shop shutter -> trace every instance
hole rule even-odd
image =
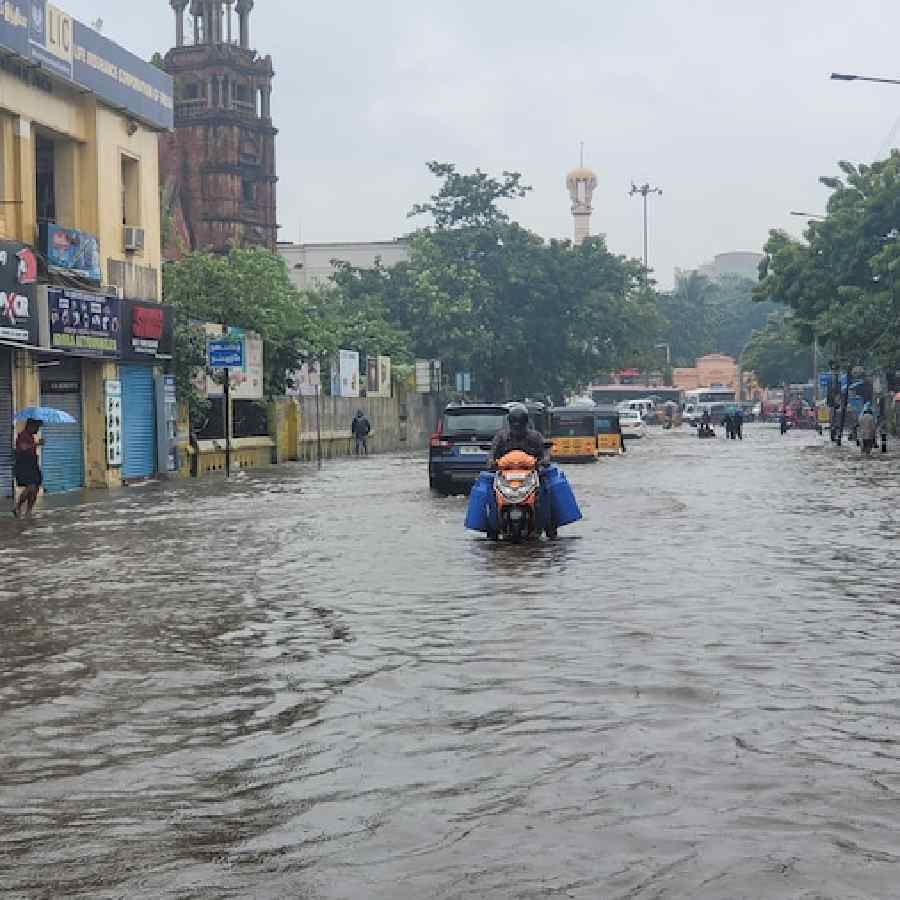
[[[143,366],[122,366],[119,373],[122,385],[123,431],[123,474],[126,480],[140,479],[153,476],[156,472],[156,447],[157,439],[155,409],[155,397],[153,369]]]
[[[7,350],[0,348],[0,497],[7,498],[13,496],[13,468],[14,460],[13,437],[14,433],[13,418],[14,414],[12,396],[12,354]]]
[[[41,454],[44,489],[49,493],[77,490],[83,486],[84,478],[82,428],[82,412],[81,393],[63,393],[59,394],[42,392],[42,405],[59,409],[70,414],[77,422],[72,425],[43,425],[41,431],[45,443]]]

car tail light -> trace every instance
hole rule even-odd
[[[449,447],[453,446],[450,442],[443,439],[444,429],[444,419],[438,419],[438,426],[431,438],[431,445],[432,449],[441,449],[445,450]]]

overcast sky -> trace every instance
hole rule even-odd
[[[563,178],[578,159],[579,141],[586,143],[586,161],[598,174],[593,231],[605,234],[615,253],[641,254],[641,200],[626,196],[630,182],[648,180],[665,190],[651,210],[651,262],[663,286],[671,283],[673,267],[693,267],[726,250],[760,249],[771,226],[802,230],[803,222],[789,216],[790,209],[821,212],[828,196],[816,177],[834,172],[836,160],[872,161],[900,141],[900,87],[828,81],[831,70],[899,78],[900,4],[841,0],[634,0],[630,3],[517,0],[423,0],[303,2],[257,0],[251,27],[254,47],[272,55],[277,73],[272,113],[278,128],[278,210],[282,240],[316,241],[388,239],[408,231],[407,209],[430,194],[434,182],[423,166],[428,159],[456,162],[461,169],[521,170],[535,193],[512,207],[514,218],[546,237],[571,237],[572,222]],[[121,0],[59,0],[58,5],[87,23],[101,16],[104,34],[145,57],[174,42],[174,18],[166,0],[140,4],[140,12]]]

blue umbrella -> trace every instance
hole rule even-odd
[[[26,407],[15,415],[15,421],[26,421],[30,419],[39,421],[45,424],[55,425],[76,424],[76,419],[64,411],[49,407]]]

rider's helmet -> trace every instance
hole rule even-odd
[[[527,408],[522,404],[515,404],[509,408],[508,421],[510,432],[514,434],[521,435],[527,432],[529,421],[529,414]]]

